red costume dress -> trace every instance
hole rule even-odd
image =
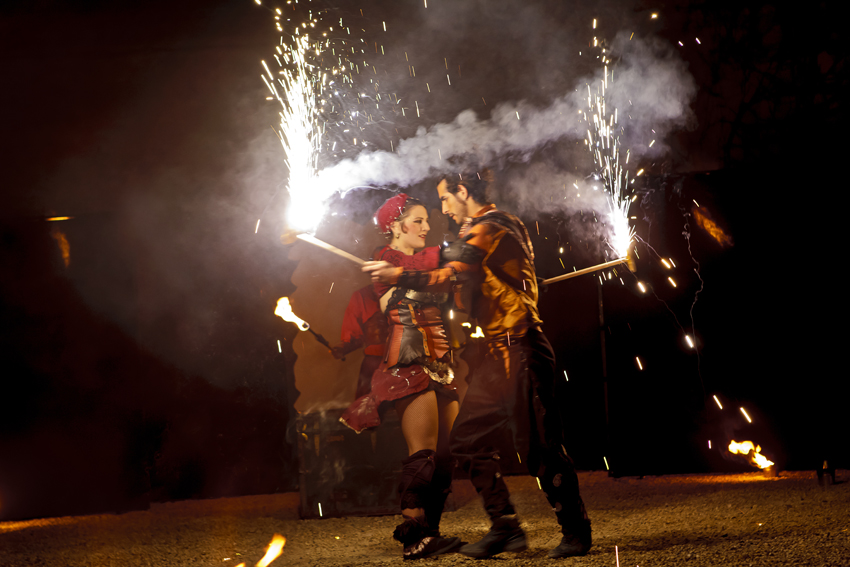
[[[361,364],[355,398],[363,396],[371,390],[371,382],[372,376],[381,363],[387,336],[387,320],[385,315],[381,313],[379,303],[373,285],[368,285],[354,292],[351,297],[343,318],[341,338],[342,342],[338,347],[341,357],[362,347],[364,351],[364,358]]]
[[[440,305],[448,300],[447,294],[415,291],[378,283],[375,287],[376,294],[379,298],[391,292],[386,311],[389,326],[383,361],[373,375],[371,392],[358,398],[344,413],[340,419],[344,424],[358,432],[380,424],[381,403],[394,401],[430,389],[457,399],[455,388],[452,384],[453,374],[450,366],[451,354],[442,319]],[[376,260],[383,260],[406,270],[433,270],[439,267],[440,251],[438,247],[427,248],[412,255],[407,255],[386,246],[375,256]]]

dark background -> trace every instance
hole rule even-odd
[[[277,298],[292,292],[292,265],[278,239],[286,171],[278,142],[269,128],[278,111],[265,103],[259,63],[277,42],[268,11],[250,2],[6,2],[0,12],[0,54],[3,165],[0,228],[0,519],[125,510],[164,500],[297,490],[297,463],[288,429],[294,414],[291,338],[298,332],[272,315]],[[678,266],[668,272],[646,244],[640,244],[637,274],[622,271],[602,286],[607,372],[607,416],[600,340],[598,279],[592,275],[552,285],[540,300],[545,329],[569,378],[561,386],[571,453],[581,469],[604,469],[604,456],[616,474],[650,474],[751,469],[722,450],[729,439],[753,439],[783,469],[815,469],[824,459],[848,467],[847,442],[839,417],[844,394],[837,356],[843,345],[839,234],[847,87],[846,43],[831,3],[792,9],[767,2],[613,2],[588,9],[561,2],[532,2],[520,12],[513,2],[463,4],[465,16],[435,29],[413,2],[373,2],[363,6],[373,24],[385,19],[400,46],[422,55],[421,69],[439,74],[444,53],[470,70],[420,118],[399,120],[395,141],[471,107],[484,114],[499,100],[545,101],[582,70],[558,63],[562,46],[540,24],[573,36],[592,18],[660,37],[677,46],[700,90],[692,102],[695,124],[668,137],[669,155],[646,165],[636,223],[638,236]],[[580,268],[603,260],[585,236],[589,217],[526,214],[543,278],[562,273],[557,257]],[[695,200],[734,241],[723,247],[694,222]],[[407,190],[435,204],[430,180]],[[698,349],[684,347],[692,313]],[[375,194],[361,207],[370,210],[386,195]],[[739,408],[744,405],[755,422],[747,425]],[[62,258],[62,239],[69,243],[69,263]],[[635,281],[645,282],[652,292],[639,294]],[[725,405],[721,412],[710,398],[715,393]],[[351,7],[320,4],[349,14]],[[428,9],[450,9],[434,0]]]

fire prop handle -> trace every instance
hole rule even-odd
[[[582,275],[593,272],[610,267],[629,262],[629,257],[624,257],[618,259],[590,267],[570,273],[565,274],[547,279],[542,282],[545,285],[573,278]]]
[[[298,239],[324,249],[341,257],[356,263],[356,264],[361,265],[365,264],[365,261],[360,258],[342,250],[332,245],[318,239],[308,234],[302,233],[295,236]]]

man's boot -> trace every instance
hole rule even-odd
[[[525,532],[521,528],[515,515],[499,517],[493,520],[491,528],[483,538],[475,543],[465,545],[459,549],[459,553],[475,558],[488,558],[505,551],[514,552],[523,551],[528,548]]]
[[[592,545],[591,526],[590,520],[583,520],[568,527],[566,526],[562,527],[563,536],[559,545],[548,552],[548,557],[553,558],[560,558],[586,555]]]

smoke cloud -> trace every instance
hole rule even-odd
[[[601,64],[598,72],[575,82],[572,90],[542,107],[523,100],[499,104],[485,120],[471,110],[463,110],[450,122],[419,129],[414,136],[399,142],[394,152],[383,151],[364,153],[353,159],[344,160],[321,171],[318,180],[322,199],[355,186],[410,186],[438,174],[455,171],[460,167],[473,167],[507,162],[527,163],[538,150],[563,140],[580,140],[586,137],[588,128],[582,114],[588,107],[588,88],[593,96],[598,93],[605,72]],[[660,156],[667,150],[662,139],[674,128],[688,126],[692,119],[689,105],[696,92],[695,82],[687,70],[687,65],[669,45],[655,38],[629,40],[629,34],[621,33],[616,36],[608,53],[615,62],[609,65],[608,87],[605,93],[609,112],[617,107],[622,147],[630,150],[630,165],[634,166],[640,159]],[[557,191],[576,182],[576,176],[549,166],[532,168],[527,173],[532,177],[522,185],[533,190],[521,198],[523,210],[543,211],[550,208],[558,194],[563,202],[563,193]],[[592,198],[576,206],[601,206],[602,200]]]

